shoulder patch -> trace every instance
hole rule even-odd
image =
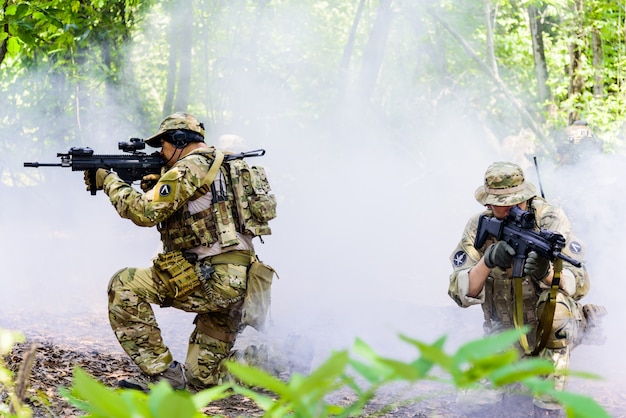
[[[159,196],[164,197],[168,196],[171,192],[172,187],[168,184],[161,184],[158,191]]]
[[[578,242],[576,241],[574,241],[570,243],[569,247],[572,252],[572,253],[577,254],[581,253],[582,249],[582,245]]]
[[[456,253],[455,254],[453,258],[453,263],[455,267],[460,267],[464,265],[467,260],[467,254],[463,251],[461,250]]]
[[[154,188],[155,192],[154,197],[154,202],[161,202],[170,203],[174,201],[177,197],[177,187],[179,187],[179,179],[183,173],[177,169],[172,169],[166,173],[161,177],[157,183]]]

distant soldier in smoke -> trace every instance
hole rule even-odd
[[[576,120],[564,130],[558,139],[556,148],[558,163],[564,165],[576,163],[585,152],[593,152],[598,153],[602,151],[602,142],[593,132],[589,127],[586,121],[582,120]]]
[[[108,290],[110,324],[122,347],[148,378],[144,380],[121,380],[119,386],[146,391],[149,383],[165,380],[174,388],[183,389],[189,384],[198,387],[207,387],[221,383],[226,374],[224,360],[239,359],[239,353],[232,350],[238,333],[243,329],[244,304],[253,269],[271,282],[273,270],[258,260],[253,243],[254,233],[235,228],[234,200],[233,186],[229,171],[222,164],[225,155],[205,143],[203,124],[190,114],[179,112],[164,118],[157,133],[144,142],[159,149],[165,165],[161,175],[147,175],[141,185],[143,193],[120,179],[114,172],[98,168],[95,177],[95,189],[104,191],[119,214],[140,226],[157,226],[164,248],[149,268],[123,268],[110,279]],[[173,359],[172,353],[164,343],[151,304],[197,313],[194,331],[190,337],[186,361],[184,365]],[[89,173],[85,171],[85,180],[88,188],[92,186]],[[247,350],[248,355],[256,350]]]
[[[461,239],[451,256],[453,271],[450,276],[448,294],[461,308],[481,304],[484,315],[484,329],[487,335],[496,333],[522,323],[532,326],[527,347],[521,342],[518,347],[523,355],[528,355],[537,342],[533,338],[538,327],[546,327],[540,320],[549,303],[550,290],[554,275],[554,263],[534,252],[529,253],[524,263],[521,289],[516,290],[512,271],[513,259],[516,252],[505,240],[499,241],[490,236],[480,248],[474,247],[480,216],[505,220],[514,206],[534,214],[535,229],[551,230],[562,235],[567,243],[561,252],[581,264],[580,268],[563,261],[563,263],[552,324],[547,324],[549,331],[547,342],[538,355],[552,361],[558,371],[552,378],[556,390],[563,390],[566,385],[567,377],[559,372],[568,369],[571,349],[596,332],[598,325],[597,316],[605,313],[604,308],[592,305],[581,306],[578,301],[587,294],[590,284],[587,271],[584,266],[585,246],[574,235],[568,219],[561,209],[553,206],[537,195],[534,185],[526,181],[522,169],[516,164],[498,161],[487,168],[483,184],[475,191],[475,198],[487,210],[472,217],[467,223]],[[492,406],[502,400],[503,392],[486,390],[481,395],[460,393],[459,404],[469,408]],[[561,407],[555,400],[547,398],[534,398],[535,416],[561,416]],[[515,308],[517,298],[521,299],[520,309]]]

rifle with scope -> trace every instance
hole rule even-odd
[[[94,177],[91,183],[95,185],[95,173],[97,169],[102,168],[115,171],[121,179],[130,184],[135,181],[140,180],[147,174],[159,174],[164,163],[158,152],[150,154],[140,151],[145,148],[145,142],[139,138],[130,138],[129,142],[118,142],[118,148],[127,154],[95,154],[90,147],[73,147],[66,153],[57,153],[57,157],[61,159],[60,163],[25,162],[23,167],[71,167],[72,171],[90,171],[90,175]],[[93,187],[90,191],[92,195],[96,195],[96,191]]]
[[[507,217],[501,220],[484,214],[480,216],[474,245],[476,249],[481,249],[490,235],[499,241],[506,241],[516,252],[513,261],[513,277],[522,277],[525,259],[532,250],[540,256],[553,261],[559,258],[579,268],[582,264],[561,252],[566,244],[566,240],[562,235],[554,231],[542,229],[538,232],[534,230],[535,222],[535,216],[533,212],[523,210],[516,206],[512,206]]]
[[[57,157],[61,158],[61,163],[24,162],[24,167],[71,167],[72,171],[89,171],[92,186],[96,184],[95,179],[96,170],[100,168],[115,171],[120,178],[130,184],[141,179],[145,176],[151,174],[160,174],[165,163],[157,151],[150,154],[141,151],[147,146],[142,138],[130,138],[129,142],[118,142],[118,148],[127,154],[95,154],[90,147],[73,147],[66,153],[57,153]],[[224,160],[227,161],[249,157],[263,156],[265,152],[264,148],[251,151],[225,155]],[[95,195],[98,190],[90,189],[91,195]]]

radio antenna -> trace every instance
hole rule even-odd
[[[545,197],[542,185],[539,169],[538,165],[537,158],[536,156],[533,156],[534,163],[538,180],[540,190],[542,199],[543,198],[546,198]]]

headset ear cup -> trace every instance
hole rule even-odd
[[[172,133],[172,144],[177,148],[184,148],[187,144],[186,138],[186,134],[184,131],[178,130]]]

